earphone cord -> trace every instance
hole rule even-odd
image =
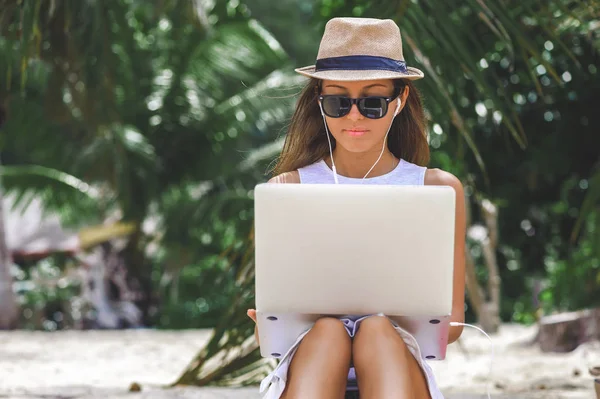
[[[332,147],[330,136],[324,113],[322,107],[322,105],[319,101],[319,105],[324,123],[327,138],[329,146],[330,156],[332,164],[332,170],[335,184],[339,184],[336,168],[333,160]]]
[[[494,347],[493,342],[487,333],[480,328],[472,325],[463,323],[455,322],[449,322],[450,326],[464,326],[473,328],[477,330],[486,336],[490,342],[491,353],[490,358],[490,367],[489,372],[488,381],[486,385],[486,391],[488,399],[491,399],[490,390],[490,384],[492,380],[492,375],[494,356]]]
[[[377,160],[376,161],[362,179],[363,183],[365,179],[371,172],[380,160],[381,159],[385,149],[387,142],[387,138],[390,130],[393,123],[393,118],[387,130],[387,131],[383,142],[382,149]],[[332,162],[333,164],[333,159]]]
[[[325,128],[329,146],[330,155],[332,166],[332,170],[335,184],[339,184],[337,173],[333,157],[332,150],[332,146],[330,138],[330,135],[326,121],[325,115],[323,111],[322,105],[319,101],[319,105],[324,123]],[[384,139],[381,151],[378,158],[369,170],[364,176],[361,181],[362,184],[366,178],[371,172],[380,160],[381,159],[386,147],[388,134],[391,129],[394,119],[392,118]],[[400,99],[398,99],[398,105],[397,105],[394,117],[396,116],[401,104]]]

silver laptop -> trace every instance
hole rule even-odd
[[[455,220],[455,192],[451,187],[425,186],[302,184],[259,184],[255,190],[256,280],[256,301],[262,356],[281,357],[295,341],[297,336],[323,315],[361,315],[385,313],[414,335],[427,357],[438,359],[444,358],[449,318],[451,313]]]

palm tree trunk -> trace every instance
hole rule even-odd
[[[18,318],[18,308],[17,303],[13,289],[12,278],[10,271],[10,264],[11,257],[8,251],[6,240],[3,206],[3,191],[0,173],[0,330],[12,329],[16,327]],[[0,161],[0,171],[2,166]]]

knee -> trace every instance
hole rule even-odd
[[[395,332],[394,326],[387,317],[383,316],[371,316],[361,321],[357,334],[373,336],[373,335],[377,335],[386,334],[390,332]]]
[[[375,346],[384,343],[387,338],[404,343],[404,342],[389,319],[384,316],[372,316],[362,320],[355,337],[354,343],[363,346]]]
[[[325,340],[351,340],[347,332],[343,323],[338,319],[330,317],[322,317],[316,321],[312,329],[311,328],[311,333],[313,336],[317,336]]]
[[[322,317],[316,321],[313,327],[313,330],[317,330],[324,333],[329,335],[344,334],[348,335],[346,331],[345,327],[342,321],[338,319],[331,317]]]

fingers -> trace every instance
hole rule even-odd
[[[256,310],[254,309],[249,309],[247,310],[247,314],[255,323],[256,321]]]
[[[247,312],[248,317],[250,317],[256,324],[256,310],[254,309],[248,309]],[[260,346],[259,338],[258,329],[256,325],[254,333],[256,341]]]

